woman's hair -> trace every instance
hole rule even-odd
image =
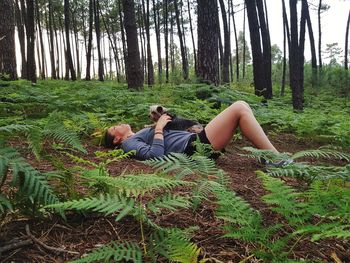
[[[111,135],[108,131],[108,129],[107,129],[104,135],[103,144],[106,148],[108,148],[113,149],[117,147],[118,146],[114,144],[113,141],[115,137],[116,136]]]

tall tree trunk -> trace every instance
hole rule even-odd
[[[128,69],[127,68],[128,76],[128,88],[133,89],[139,90],[143,88],[143,74],[141,66],[138,43],[137,36],[137,30],[135,16],[134,1],[127,0],[123,0],[123,8],[125,20],[125,27],[127,40],[128,52],[128,61],[127,65]]]
[[[302,91],[300,75],[300,65],[299,63],[300,59],[298,39],[298,27],[297,4],[297,0],[289,0],[290,8],[290,23],[291,31],[290,29],[291,37],[291,43],[289,55],[289,62],[290,80],[290,84],[292,91],[292,98],[293,106],[294,110],[300,111],[303,110],[303,104]]]
[[[73,19],[72,23],[73,27],[73,32],[75,43],[76,62],[77,76],[78,79],[81,79],[81,73],[80,64],[79,53],[80,55],[79,48],[79,34],[77,26],[76,16],[73,12],[72,14]]]
[[[225,83],[229,83],[230,81],[229,75],[230,55],[231,46],[230,45],[230,33],[228,29],[228,25],[226,13],[225,5],[223,0],[219,0],[222,16],[223,25],[224,31],[224,52],[222,62],[223,60],[222,75],[222,82]]]
[[[288,39],[288,47],[290,47],[290,43],[289,28],[288,21],[287,17],[285,4],[285,0],[282,0],[282,7],[283,27],[283,56],[282,75],[281,88],[280,95],[283,96],[284,96],[285,90],[286,70],[286,60],[287,62],[286,53],[286,43]]]
[[[164,21],[164,32],[165,50],[165,55],[166,73],[166,83],[170,82],[169,81],[169,51],[168,30],[168,0],[165,0],[164,3],[164,15],[163,13]]]
[[[89,24],[88,43],[87,47],[86,64],[86,74],[85,79],[89,81],[90,79],[91,81],[91,72],[90,74],[91,68],[91,60],[92,46],[93,30],[94,10],[93,12],[94,8],[93,0],[89,0]]]
[[[177,1],[179,0],[174,0],[175,16],[176,16],[177,30],[180,44],[180,48],[182,61],[182,66],[183,76],[184,80],[188,80],[189,76],[188,64],[185,47],[184,42],[183,35],[181,27],[180,18],[180,13]]]
[[[258,11],[259,22],[261,34],[262,42],[262,48],[263,52],[262,54],[263,64],[262,66],[264,74],[262,77],[262,81],[264,82],[264,86],[266,91],[264,93],[264,97],[267,99],[271,99],[273,96],[272,92],[271,67],[271,46],[270,37],[267,18],[266,8],[264,9],[263,1],[261,0],[256,0],[257,7]]]
[[[18,0],[16,0],[15,5],[15,10],[16,22],[18,33],[19,42],[20,46],[21,58],[21,76],[22,78],[26,78],[26,66],[26,53],[25,34],[25,29],[24,31],[25,22],[23,19],[20,8],[19,9],[19,4]]]
[[[319,0],[318,13],[318,48],[319,64],[320,72],[321,74],[322,64],[322,50],[321,41],[322,37],[321,20],[321,16],[322,4],[322,0]]]
[[[304,96],[303,98],[304,92],[304,64],[305,60],[304,57],[305,43],[306,25],[306,21],[308,5],[307,0],[302,0],[301,16],[300,23],[300,28],[299,47],[299,65],[300,71],[299,75],[300,79],[301,95],[304,103]]]
[[[94,11],[95,27],[96,39],[97,43],[98,59],[98,73],[99,81],[104,81],[104,71],[103,60],[101,50],[101,38],[99,12],[99,1],[95,0],[93,0],[94,2]]]
[[[198,77],[204,81],[218,85],[219,83],[219,68],[218,45],[218,7],[216,1],[207,1],[197,0],[198,6],[198,71]]]
[[[345,53],[344,64],[344,69],[347,70],[348,70],[348,45],[349,35],[350,19],[350,10],[349,12],[347,22],[346,28],[345,41],[345,50],[344,48],[345,52],[343,53]]]
[[[235,44],[235,48],[236,64],[236,80],[239,81],[239,47],[238,43],[237,32],[235,18],[235,13],[233,8],[233,4],[232,0],[230,0],[229,3],[229,4],[231,7],[232,17],[232,21],[234,30]],[[232,57],[231,54],[230,56]],[[233,75],[232,78],[233,80]],[[232,66],[231,67],[232,69]]]
[[[175,69],[175,60],[174,55],[175,51],[174,36],[174,20],[173,13],[174,12],[170,11],[170,55],[171,71],[172,75],[174,75]]]
[[[42,60],[41,65],[42,65],[40,73],[41,78],[44,79],[46,78],[45,71],[46,65],[45,56],[45,51],[43,39],[42,33],[41,22],[41,18],[40,13],[38,0],[35,0],[36,8],[36,16],[37,20],[38,32],[40,42],[40,46],[41,60]]]
[[[139,31],[139,35],[141,51],[141,64],[144,76],[145,75],[147,79],[148,78],[147,74],[146,59],[146,55],[145,40],[146,42],[144,35],[144,29],[143,16],[142,7],[139,3],[138,7],[138,11],[137,14],[139,23],[138,27]]]
[[[16,63],[15,40],[15,28],[16,24],[15,19],[15,15],[14,2],[11,0],[2,0],[0,3],[1,16],[0,17],[0,75],[3,74],[9,75],[9,79],[13,80],[17,79],[17,67]]]
[[[60,76],[60,69],[61,71],[60,64],[60,58],[62,55],[62,53],[60,47],[60,40],[58,32],[59,31],[55,21],[55,19],[53,19],[53,13],[52,15],[52,19],[54,31],[55,37],[55,42],[57,55],[56,64],[56,76],[59,80]]]
[[[190,0],[187,0],[188,8],[188,12],[190,27],[191,38],[192,42],[193,50],[193,55],[194,61],[195,73],[197,76],[197,54],[195,44],[193,29],[192,20],[190,4]]]
[[[71,78],[74,82],[76,79],[76,73],[74,68],[71,50],[70,41],[70,5],[69,0],[64,0],[64,7],[65,23],[66,43],[66,48],[67,50],[66,55],[68,68],[70,72],[71,76]]]
[[[263,55],[261,47],[261,42],[259,26],[258,16],[256,8],[256,1],[246,0],[245,2],[247,10],[248,21],[249,25],[250,37],[252,53],[253,61],[253,69],[255,89],[255,94],[259,96],[266,95],[265,88],[265,81],[264,83],[265,74],[263,66]]]
[[[55,61],[54,37],[52,20],[53,20],[52,4],[52,0],[49,0],[48,9],[49,7],[49,16],[48,20],[49,24],[49,28],[50,44],[49,42],[50,48],[50,53],[51,71],[51,75],[52,79],[56,79],[57,78],[56,74]]]
[[[161,48],[160,29],[160,19],[158,1],[157,2],[157,6],[155,0],[152,0],[153,6],[153,15],[155,27],[156,37],[157,48],[158,66],[158,82],[161,83],[162,81],[162,67]]]
[[[146,5],[147,7],[145,9],[145,5],[144,0],[142,0],[143,15],[147,41],[147,73],[148,71],[147,80],[147,84],[150,85],[154,85],[154,73],[152,57],[151,49],[150,36],[150,20],[149,15],[150,17],[149,8],[149,0],[146,0]]]
[[[243,50],[242,55],[243,53],[242,64],[242,76],[244,80],[245,78],[246,62],[246,41],[245,37],[246,33],[246,4],[244,1],[244,5],[243,22]]]
[[[124,61],[125,72],[126,80],[128,79],[127,64],[128,59],[128,55],[126,45],[126,40],[124,30],[124,24],[122,10],[121,1],[123,0],[118,0],[119,19],[120,28],[121,32],[122,46]]]
[[[309,8],[307,1],[305,1],[304,3],[303,1],[306,22],[307,22],[309,38],[311,51],[311,55],[312,75],[312,87],[315,87],[317,84],[317,65],[316,52],[315,43],[312,25],[310,17]]]
[[[33,82],[34,83],[36,83],[37,79],[36,73],[35,52],[35,32],[34,11],[34,0],[26,0],[27,12],[27,26],[26,30],[27,38],[27,79]]]

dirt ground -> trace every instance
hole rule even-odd
[[[10,216],[0,223],[0,262],[65,262],[72,259],[76,259],[95,248],[114,240],[125,240],[141,242],[139,223],[129,216],[116,223],[113,216],[107,217],[96,214],[90,214],[86,216],[72,213],[68,215],[66,221],[58,217],[52,216],[44,219]],[[174,226],[182,228],[197,225],[199,228],[192,239],[202,250],[203,257],[211,258],[211,262],[261,262],[253,256],[254,245],[237,240],[221,237],[224,233],[221,227],[223,222],[214,217],[214,206],[208,202],[203,204],[195,211],[188,209],[182,209],[174,213],[162,214],[158,222],[163,226]],[[246,142],[239,141],[230,145],[227,149],[226,153],[217,160],[218,167],[226,171],[231,179],[231,188],[240,196],[250,203],[253,207],[261,212],[265,226],[283,222],[283,218],[269,209],[267,205],[261,200],[261,196],[266,194],[259,179],[255,176],[255,171],[264,168],[255,161],[240,155],[240,147],[247,146]],[[350,262],[350,240],[342,241],[331,239],[316,242],[312,242],[308,239],[302,239],[295,246],[290,256],[294,258],[308,260],[315,262]],[[306,140],[301,140],[291,135],[272,136],[273,143],[280,151],[295,152],[306,149],[317,149],[321,144]],[[128,159],[114,164],[110,167],[110,174],[115,175],[131,172],[152,172],[151,168],[136,161]],[[23,149],[23,153],[31,164],[41,171],[50,171],[54,169],[50,163],[44,160],[39,162],[27,151]],[[90,155],[100,148],[93,146],[88,148]],[[288,178],[288,183],[298,187],[300,183]],[[1,254],[1,248],[12,245],[14,247]],[[67,165],[74,165],[67,157],[64,161]],[[159,258],[159,262],[167,262],[163,259]],[[33,244],[31,237],[36,240]]]

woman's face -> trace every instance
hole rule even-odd
[[[126,124],[118,124],[120,125],[113,126],[108,129],[108,133],[113,136],[115,137],[115,138],[113,142],[115,143],[113,144],[117,144],[121,142],[121,140],[122,140],[127,137],[128,133],[129,135],[131,131],[132,133],[130,125]]]

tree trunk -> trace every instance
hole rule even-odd
[[[94,11],[95,27],[96,39],[97,43],[98,59],[98,73],[99,81],[104,81],[104,71],[103,60],[101,50],[101,34],[100,30],[99,11],[99,1],[95,0],[93,0],[94,2]]]
[[[137,30],[135,16],[134,1],[127,0],[123,0],[123,6],[125,21],[125,26],[127,42],[128,50],[128,61],[127,65],[128,79],[128,87],[131,89],[141,90],[143,87],[143,73],[141,67],[137,35]]]
[[[288,36],[288,46],[290,46],[290,42],[289,31],[288,21],[286,11],[285,2],[286,1],[282,0],[282,8],[283,26],[283,56],[282,75],[281,88],[280,95],[283,96],[284,96],[285,90],[286,70],[286,60],[287,62],[286,55],[286,50],[287,34]]]
[[[76,16],[73,12],[72,18],[73,16],[73,32],[75,43],[76,62],[77,76],[78,79],[81,79],[81,70],[80,66],[79,51],[79,34],[77,26]]]
[[[192,20],[191,15],[190,0],[187,0],[188,6],[188,11],[190,27],[191,38],[192,42],[193,50],[193,55],[194,61],[195,73],[197,76],[197,54],[196,50],[194,37],[193,30]]]
[[[56,79],[57,78],[56,73],[55,62],[54,41],[54,37],[52,21],[53,19],[52,4],[52,0],[49,0],[49,6],[48,4],[49,12],[49,16],[48,20],[49,24],[49,28],[50,44],[49,42],[50,48],[50,53],[51,71],[51,75],[52,79]]]
[[[272,92],[271,67],[271,46],[270,37],[267,18],[266,7],[264,10],[264,6],[262,0],[256,0],[257,7],[261,34],[262,42],[262,48],[263,52],[262,55],[263,63],[262,67],[264,74],[262,77],[262,81],[264,82],[264,86],[266,91],[264,93],[264,97],[267,99],[271,99],[273,96]]]
[[[315,87],[317,84],[317,65],[316,52],[315,43],[312,25],[310,17],[309,9],[307,1],[304,2],[306,3],[303,2],[306,21],[307,22],[309,38],[310,42],[311,54],[312,76],[312,87]]]
[[[89,27],[88,40],[86,60],[86,74],[85,79],[89,81],[90,79],[91,81],[91,72],[90,74],[91,62],[92,45],[93,31],[93,0],[89,0]]]
[[[264,63],[263,62],[263,54],[261,48],[261,42],[259,26],[258,16],[256,8],[256,1],[246,0],[245,2],[246,6],[249,26],[251,46],[252,49],[253,65],[254,82],[255,88],[255,94],[259,96],[266,95],[264,78],[265,72],[263,67]]]
[[[165,50],[165,55],[166,73],[166,83],[170,82],[169,81],[169,49],[168,32],[168,0],[165,0],[164,5],[165,5],[163,9],[164,9],[164,15],[163,13],[164,21],[164,32]]]
[[[2,0],[0,3],[1,16],[0,17],[0,78],[2,74],[9,75],[10,80],[16,80],[17,78],[16,51],[15,53],[15,24],[16,26],[15,17],[15,13],[14,4],[12,0]]]
[[[71,50],[70,41],[70,7],[69,0],[64,0],[64,6],[65,24],[66,44],[66,51],[67,49],[66,55],[68,68],[71,75],[71,78],[74,82],[76,79],[76,75],[73,63]]]
[[[301,95],[304,103],[304,96],[303,98],[304,90],[304,64],[305,60],[304,55],[305,44],[306,24],[306,20],[307,14],[306,10],[308,9],[308,5],[307,0],[302,0],[301,16],[300,23],[300,28],[299,47],[299,65],[300,71],[299,75],[300,79]]]
[[[300,58],[298,40],[298,27],[297,4],[297,0],[289,0],[290,8],[290,23],[291,31],[290,29],[291,36],[291,43],[289,55],[289,62],[290,80],[290,84],[292,91],[292,95],[293,109],[297,111],[303,110],[303,104],[302,91],[300,77],[300,68],[299,62]]]
[[[204,81],[218,85],[219,83],[219,68],[218,45],[218,7],[216,1],[207,1],[197,0],[198,6],[198,77]]]
[[[152,57],[151,49],[150,36],[150,23],[149,15],[150,17],[149,8],[149,0],[146,0],[146,5],[147,7],[145,9],[145,5],[144,0],[142,0],[143,15],[147,41],[147,73],[148,71],[147,80],[147,84],[150,85],[154,85],[154,73]]]
[[[155,27],[156,37],[157,47],[158,65],[158,82],[161,83],[162,81],[162,67],[161,48],[160,29],[160,22],[159,11],[158,0],[156,6],[155,0],[152,0],[153,6],[153,15]]]
[[[41,62],[42,65],[40,73],[41,78],[44,79],[46,78],[45,71],[46,66],[45,55],[45,51],[43,39],[42,33],[41,22],[41,18],[40,13],[38,0],[35,0],[36,8],[36,16],[37,20],[38,32],[40,43]]]
[[[229,1],[231,8],[232,16],[232,20],[234,31],[235,43],[236,51],[235,49],[236,61],[236,80],[239,81],[239,48],[238,42],[237,33],[234,10],[233,8],[233,4],[232,0]],[[245,17],[245,14],[244,15]]]
[[[246,33],[246,5],[244,2],[244,6],[243,23],[243,50],[242,69],[242,76],[244,80],[245,78],[246,63],[245,58],[246,60],[246,41],[245,37]]]
[[[318,48],[319,64],[320,71],[321,71],[322,65],[322,53],[321,40],[322,36],[321,21],[321,16],[322,4],[322,0],[319,0],[318,13],[318,28],[319,32],[318,37]]]
[[[27,37],[27,79],[33,82],[34,83],[36,83],[37,79],[36,74],[35,51],[35,32],[34,11],[34,0],[26,0],[27,8],[27,27],[26,31]]]
[[[230,53],[231,48],[230,43],[230,33],[228,29],[227,17],[226,14],[225,5],[223,0],[219,0],[222,16],[223,25],[224,31],[224,52],[222,62],[223,60],[222,69],[222,82],[225,83],[229,83],[230,81],[229,75]]]
[[[345,52],[344,65],[344,69],[347,70],[348,70],[348,43],[349,35],[350,19],[350,10],[349,12],[347,22],[346,28],[345,41]]]
[[[188,64],[185,47],[184,44],[183,34],[182,32],[180,20],[180,14],[177,1],[179,0],[174,0],[174,4],[175,12],[177,27],[178,35],[180,44],[180,48],[182,61],[182,66],[183,76],[184,80],[188,80],[189,76]]]
[[[19,42],[20,46],[21,58],[21,76],[22,78],[26,78],[26,66],[26,53],[25,34],[24,28],[25,22],[21,14],[21,11],[19,7],[19,3],[18,0],[16,0],[15,5],[15,10],[16,22],[18,33]]]
[[[122,46],[124,60],[125,74],[126,80],[128,79],[127,64],[128,59],[128,55],[126,46],[126,42],[124,30],[124,24],[122,10],[121,1],[123,0],[119,0],[118,2],[119,18],[120,28],[121,32]]]

